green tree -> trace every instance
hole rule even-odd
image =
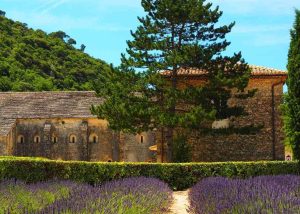
[[[50,33],[49,35],[53,37],[60,38],[58,39],[64,40],[70,38],[69,34],[68,36],[64,31],[58,31],[56,32]]]
[[[173,162],[178,163],[184,163],[189,162],[192,160],[191,155],[191,146],[187,141],[187,137],[183,135],[179,135],[179,136],[174,137],[173,154]]]
[[[0,10],[0,16],[5,16],[6,14],[4,11]]]
[[[96,59],[83,52],[74,47],[77,42],[61,30],[53,33],[48,34],[41,30],[35,30],[28,28],[26,24],[20,22],[14,21],[2,16],[0,11],[0,91],[40,91],[63,90],[93,90],[92,86],[95,79],[99,77],[100,73],[109,70],[109,65],[100,59]]]
[[[84,52],[86,47],[84,44],[81,44],[80,49],[80,51]]]
[[[172,161],[172,151],[174,130],[178,128],[190,129],[199,132],[207,131],[207,124],[217,120],[245,114],[242,107],[228,105],[228,100],[233,97],[232,90],[238,91],[246,97],[253,93],[243,92],[244,88],[247,86],[250,74],[250,69],[241,56],[240,52],[231,57],[221,55],[230,43],[225,38],[235,24],[221,25],[218,22],[222,14],[218,7],[214,8],[211,3],[207,3],[202,0],[142,0],[142,5],[146,13],[145,17],[138,17],[140,25],[135,32],[131,32],[133,40],[127,42],[128,46],[127,53],[122,55],[122,64],[118,70],[112,69],[101,77],[97,89],[98,94],[106,98],[104,104],[92,108],[93,113],[108,120],[111,128],[127,132],[134,133],[151,130],[166,129],[166,135],[168,147],[167,161]],[[201,69],[206,71],[207,84],[197,87],[181,81],[178,75],[181,69]],[[168,77],[161,75],[161,71],[168,71]],[[179,80],[181,85],[185,85],[179,88]]]
[[[76,45],[77,42],[75,42],[77,41],[72,38],[71,38],[69,39],[68,39],[67,43],[70,45]]]
[[[300,159],[300,84],[299,86],[300,78],[300,11],[296,9],[296,17],[294,25],[291,31],[291,40],[289,52],[288,57],[288,79],[287,83],[288,87],[288,94],[286,99],[287,109],[286,108],[287,114],[285,128],[286,133],[288,140],[292,147],[295,158]]]

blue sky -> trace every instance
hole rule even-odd
[[[143,10],[140,4],[140,0],[32,0],[28,1],[20,0],[0,0],[0,9],[6,11],[6,17],[26,23],[31,27],[35,29],[41,29],[47,32],[62,30],[76,40],[79,45],[83,43],[87,46],[86,52],[93,56],[104,60],[117,66],[120,61],[120,54],[126,50],[126,40],[131,39],[130,33],[130,29],[135,29],[138,25],[137,16],[143,16]],[[211,0],[216,5],[220,5],[220,8],[224,13],[220,23],[229,23],[236,20],[236,25],[227,39],[232,42],[231,47],[227,50],[227,54],[232,54],[233,52],[242,51],[243,56],[249,64],[261,65],[273,68],[286,69],[288,48],[290,39],[289,32],[294,21],[294,8],[300,8],[300,0]]]

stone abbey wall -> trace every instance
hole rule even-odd
[[[152,151],[150,151],[149,147],[153,146],[155,143],[155,134],[151,132],[146,132],[148,133],[143,133],[136,135],[128,135],[123,134],[120,139],[120,159],[126,162],[156,162],[156,153]]]
[[[226,136],[209,136],[197,137],[191,136],[188,142],[192,145],[193,151],[193,161],[243,161],[266,160],[273,160],[272,110],[273,106],[272,95],[272,85],[281,81],[278,79],[262,79],[251,79],[248,86],[248,89],[259,89],[254,97],[246,100],[238,100],[239,105],[244,106],[249,115],[233,120],[232,118],[230,122],[238,127],[248,125],[254,124],[258,125],[262,123],[263,127],[258,133],[251,135],[237,135],[237,134]],[[282,130],[282,122],[280,110],[280,106],[283,94],[283,83],[274,87],[274,97],[275,104],[274,108],[275,135],[275,160],[284,160],[284,135]],[[233,103],[238,102],[235,100],[230,101]]]
[[[26,119],[18,120],[16,126],[12,132],[15,133],[13,138],[7,143],[12,145],[11,151],[13,155],[20,156],[46,157],[51,159],[64,160],[102,161],[104,162],[115,161],[147,161],[152,158],[150,153],[148,151],[148,145],[154,142],[148,139],[148,133],[136,136],[121,134],[108,129],[106,121],[95,119],[89,119],[85,120],[71,118],[73,119]],[[120,139],[125,139],[124,148],[120,143]],[[143,142],[139,142],[142,135],[143,137]],[[126,155],[119,155],[121,154],[125,154],[126,151]]]
[[[283,125],[280,110],[280,104],[282,103],[283,93],[283,84],[281,79],[275,77],[273,78],[251,78],[247,89],[258,89],[258,91],[254,97],[246,100],[231,100],[230,102],[234,105],[237,101],[238,104],[244,106],[249,115],[236,119],[230,118],[230,123],[238,126],[236,127],[254,124],[257,125],[262,124],[263,128],[258,133],[251,135],[239,135],[235,134],[226,136],[200,136],[195,133],[189,135],[188,142],[192,148],[192,161],[197,162],[231,161],[245,161],[268,160],[273,160],[273,139],[272,110],[273,106],[272,95],[272,85],[276,83],[281,83],[274,87],[274,107],[275,143],[275,160],[284,160],[285,156],[284,139],[284,134],[282,129]],[[161,133],[157,133],[158,153],[158,161],[161,161],[162,148],[161,141]],[[202,84],[204,81],[192,79],[188,82],[195,85]],[[168,149],[166,144],[164,146],[164,152]],[[163,156],[167,156],[165,152]]]
[[[101,103],[101,99],[96,97],[95,92],[42,92],[38,93],[0,93],[0,155],[32,156],[63,160],[110,161],[147,162],[156,160],[162,162],[162,152],[166,157],[167,146],[164,144],[164,153],[162,149],[161,140],[162,136],[160,131],[144,133],[135,136],[121,133],[114,132],[107,127],[107,122],[96,118],[91,114],[89,108],[94,103]],[[249,81],[248,89],[258,88],[258,92],[253,98],[245,100],[230,100],[244,106],[249,115],[238,119],[230,118],[230,123],[240,126],[255,124],[264,124],[262,130],[254,135],[205,136],[199,136],[195,134],[189,134],[188,141],[192,147],[192,161],[235,161],[268,160],[274,160],[273,139],[275,139],[275,160],[284,160],[283,125],[279,108],[282,100],[283,90],[283,82],[287,76],[253,76]],[[184,88],[184,80],[195,86],[205,84],[205,79],[200,76],[186,77],[179,85]],[[272,87],[275,83],[279,83],[274,89],[274,104],[272,97]],[[157,153],[148,149],[157,144]],[[275,138],[273,136],[273,127],[275,127]],[[274,112],[274,125],[272,118]]]

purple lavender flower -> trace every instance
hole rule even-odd
[[[167,209],[172,199],[172,192],[168,185],[157,179],[142,177],[137,178],[128,178],[109,182],[99,185],[94,186],[66,181],[56,181],[33,184],[27,184],[17,181],[6,181],[0,182],[0,213],[35,213],[39,214],[46,213],[100,213],[106,214],[125,213],[159,213]]]
[[[265,176],[257,177],[245,180],[239,179],[230,179],[218,177],[214,178],[208,178],[201,181],[192,188],[189,194],[190,205],[189,209],[190,213],[201,214],[218,214],[243,213],[247,214],[256,213],[285,213],[289,214],[300,213],[300,176],[287,175],[289,176]]]

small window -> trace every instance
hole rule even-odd
[[[75,143],[77,142],[77,139],[75,135],[70,135],[70,137],[69,142],[74,144]]]
[[[144,136],[142,134],[140,137],[140,143],[144,143]]]
[[[34,139],[34,143],[40,143],[40,137],[39,136],[35,136]]]
[[[19,137],[18,135],[18,143],[22,144],[26,141],[25,140],[24,136],[20,135]]]
[[[89,142],[94,144],[98,143],[98,136],[95,134],[91,134],[89,137]]]
[[[52,143],[54,144],[58,143],[58,137],[54,136],[52,138]]]

